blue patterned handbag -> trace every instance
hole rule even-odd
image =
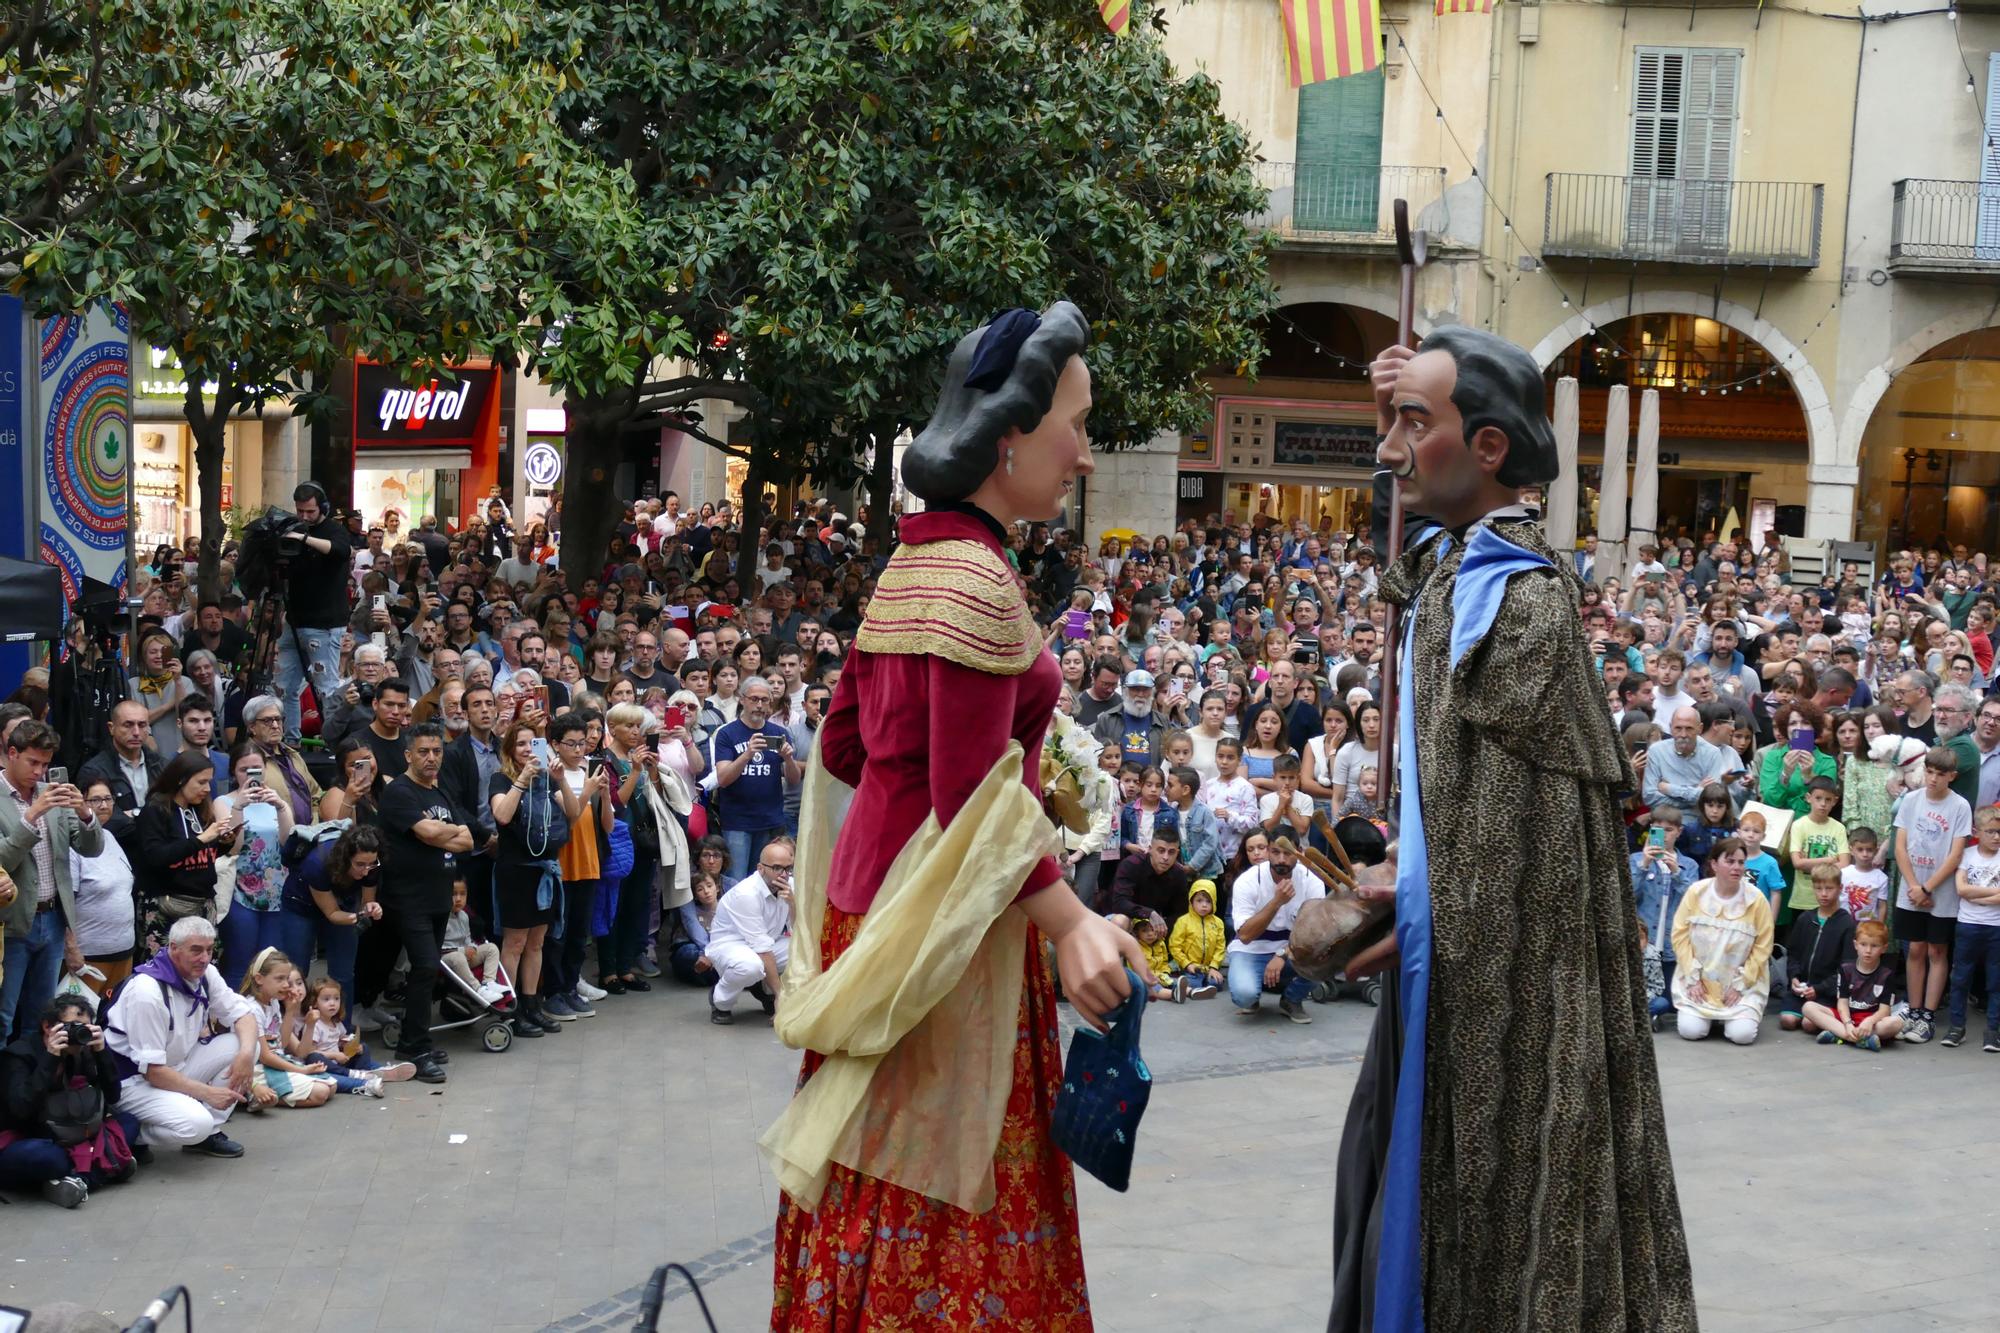
[[[1085,1026],[1074,1032],[1052,1118],[1052,1140],[1076,1165],[1120,1193],[1127,1190],[1136,1132],[1150,1095],[1151,1074],[1139,1052],[1139,1035],[1146,994],[1145,983],[1128,969],[1131,994],[1114,1016],[1108,1036]]]

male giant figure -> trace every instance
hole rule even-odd
[[[1611,723],[1579,621],[1573,566],[1550,550],[1518,490],[1550,482],[1558,472],[1539,368],[1522,350],[1484,332],[1450,327],[1429,337],[1421,354],[1391,347],[1371,367],[1383,434],[1378,460],[1400,478],[1411,519],[1409,549],[1381,578],[1382,595],[1405,607],[1397,760],[1401,825],[1396,877],[1395,984],[1387,987],[1342,1139],[1336,1188],[1334,1333],[1538,1333],[1542,1331],[1684,1333],[1697,1327],[1690,1272],[1663,1122],[1618,798],[1634,777]]]

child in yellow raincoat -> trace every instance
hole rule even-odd
[[[1189,911],[1176,921],[1168,941],[1168,952],[1176,971],[1190,979],[1189,999],[1212,998],[1226,983],[1226,936],[1222,921],[1215,913],[1216,886],[1211,879],[1196,879],[1189,888]]]

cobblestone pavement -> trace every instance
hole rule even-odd
[[[183,1281],[193,1290],[196,1330],[568,1331],[630,1329],[641,1285],[655,1265],[673,1259],[691,1270],[724,1333],[766,1327],[775,1191],[752,1146],[791,1091],[797,1064],[750,1005],[733,1028],[713,1028],[698,995],[667,989],[602,1002],[599,1016],[496,1056],[451,1033],[452,1081],[442,1089],[404,1084],[383,1103],[343,1097],[325,1109],[234,1121],[248,1155],[233,1163],[174,1156],[71,1213],[25,1198],[0,1209],[0,1306],[75,1300],[129,1321],[160,1288]],[[2000,1057],[1934,1046],[1875,1055],[1819,1048],[1770,1027],[1754,1049],[1658,1038],[1671,1135],[1695,1259],[1704,1330],[1734,1333],[2000,1328],[2000,1266],[1993,1265],[2000,1159],[1990,1148]],[[1107,1333],[1309,1332],[1323,1326],[1329,1289],[1332,1152],[1373,1011],[1346,1001],[1315,1007],[1312,1027],[1233,1016],[1225,1001],[1159,1008],[1147,1021],[1147,1056],[1157,1079],[1129,1194],[1078,1183],[1096,1324]],[[703,1328],[696,1303],[677,1279],[659,1327],[672,1333]]]

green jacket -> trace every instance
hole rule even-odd
[[[0,914],[0,929],[22,935],[32,928],[39,892],[39,875],[34,853],[37,833],[22,821],[22,811],[9,791],[0,790],[0,865],[18,887],[16,902]],[[102,849],[104,833],[96,823],[85,825],[74,810],[56,808],[44,815],[44,823],[53,846],[51,860],[56,882],[56,890],[66,921],[73,926],[77,919],[68,853],[72,848],[84,856],[96,856]]]

